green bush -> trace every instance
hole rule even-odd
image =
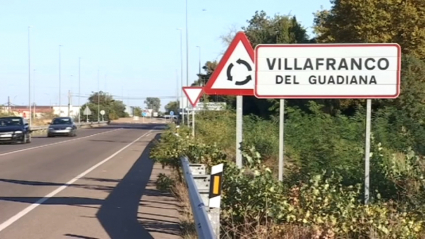
[[[363,148],[364,144],[361,138],[363,130],[361,116],[357,115],[350,118],[339,114],[333,117],[320,111],[322,107],[311,101],[310,106],[311,113],[305,113],[298,109],[288,109],[289,118],[286,123],[285,138],[286,144],[291,145],[298,156],[298,160],[294,162],[299,168],[295,175],[287,175],[293,180],[309,180],[305,176],[309,174],[319,174],[324,170],[332,170],[335,174],[343,176],[345,181],[349,183],[358,182],[362,174],[358,169],[362,167],[362,163],[364,152]]]
[[[162,173],[160,173],[156,181],[156,188],[159,190],[164,191],[168,191],[168,192],[175,186],[175,182],[173,179],[166,175]]]
[[[276,121],[264,120],[254,116],[247,116],[244,120],[244,141],[242,145],[244,168],[240,169],[234,164],[234,113],[202,114],[197,117],[196,139],[190,138],[190,130],[184,126],[177,129],[172,127],[164,133],[150,156],[156,160],[179,170],[181,156],[188,156],[191,162],[203,163],[209,166],[225,162],[223,189],[221,222],[223,235],[232,238],[245,237],[250,234],[248,228],[266,228],[274,231],[274,236],[278,238],[288,236],[288,227],[303,228],[304,238],[417,238],[424,233],[425,194],[424,165],[422,158],[416,154],[420,151],[421,143],[417,142],[422,136],[412,130],[415,124],[404,117],[392,119],[389,115],[396,115],[395,111],[384,109],[374,113],[371,144],[370,205],[364,205],[363,200],[365,111],[360,107],[353,116],[346,116],[338,113],[334,116],[324,113],[321,106],[310,101],[308,113],[299,109],[288,107],[285,125],[286,168],[283,182],[278,182],[272,168],[267,167],[264,163],[265,159],[274,160],[275,166],[278,147],[278,125]],[[391,131],[391,124],[400,126]],[[399,139],[403,146],[396,146]],[[421,133],[422,128],[416,125]]]
[[[232,152],[236,151],[235,150],[236,132],[235,127],[236,129],[236,116],[234,112],[225,111],[221,112],[207,112],[202,113],[197,116],[195,124],[196,124],[196,136],[197,140],[211,144],[215,144],[222,149],[228,149]]]
[[[243,232],[233,229],[248,222],[253,222],[258,226],[270,223],[277,225],[296,225],[308,228],[311,236],[328,236],[332,235],[344,238],[370,238],[374,236],[389,236],[389,238],[416,238],[423,232],[423,222],[415,210],[406,211],[404,207],[399,205],[393,201],[389,202],[379,200],[379,195],[373,204],[366,206],[362,204],[362,185],[358,184],[347,186],[342,183],[342,177],[338,176],[333,172],[323,172],[319,174],[308,174],[308,182],[294,183],[293,185],[283,184],[277,181],[269,169],[262,164],[261,156],[254,147],[248,148],[243,148],[243,154],[246,164],[244,168],[239,170],[233,162],[228,162],[218,148],[201,143],[192,143],[186,150],[190,151],[192,161],[212,165],[225,162],[223,189],[221,222],[223,231],[227,236],[236,237]],[[378,145],[377,150],[382,150]]]
[[[279,142],[278,121],[267,121],[262,119],[254,115],[244,117],[243,127],[243,143],[246,145],[254,145],[259,152],[266,157],[271,158],[275,158],[277,155],[279,147]]]

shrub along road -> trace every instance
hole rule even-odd
[[[57,238],[172,238],[179,235],[177,203],[169,195],[157,192],[153,184],[158,173],[166,171],[155,166],[149,158],[150,143],[159,131],[159,125],[135,125],[130,129],[117,125],[81,131],[78,138],[36,138],[33,145],[5,146],[16,151],[8,150],[9,154],[0,154],[0,239],[30,238],[36,239]],[[28,148],[36,145],[45,147]],[[49,142],[63,142],[53,145]]]

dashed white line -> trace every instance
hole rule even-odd
[[[120,129],[113,129],[115,130],[111,130],[99,133],[94,134],[87,136],[77,138],[69,140],[62,141],[54,143],[42,145],[41,146],[37,146],[23,149],[9,152],[0,154],[0,157],[3,156],[12,154],[26,151],[36,149],[42,148],[50,146],[64,143],[74,141],[83,139],[92,137],[94,136],[103,134],[119,130],[122,130]]]
[[[21,211],[15,215],[4,222],[0,224],[0,232],[2,231],[20,219],[46,201],[62,191],[77,181],[97,168],[111,159],[138,141],[142,138],[149,134],[152,130],[151,130],[136,139],[105,159],[88,169],[63,185],[58,188],[37,201]]]

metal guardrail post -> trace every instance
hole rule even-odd
[[[220,165],[216,165],[211,168],[210,182],[209,197],[209,204],[208,204],[210,209],[209,212],[210,219],[213,225],[213,228],[218,239],[220,238],[220,213],[221,197],[221,193],[223,177],[223,170],[224,164],[218,164]]]
[[[216,165],[211,168],[211,175],[206,175],[206,166],[202,164],[190,164],[187,157],[183,157],[181,160],[185,178],[188,188],[190,201],[197,231],[199,238],[211,238],[220,239],[220,215],[221,193],[223,173],[223,164]],[[207,220],[205,217],[207,214]]]
[[[184,175],[186,183],[188,188],[190,201],[195,222],[195,227],[198,235],[200,239],[218,239],[215,233],[207,211],[207,208],[203,198],[201,196],[199,191],[191,169],[189,165],[188,157],[182,157],[181,160]],[[199,169],[198,174],[194,177],[207,176],[209,175],[203,175],[199,173],[205,173],[205,169],[202,169],[202,164],[201,167],[198,167]],[[197,180],[199,185],[204,186],[207,180]],[[191,167],[197,167],[196,165]],[[209,181],[208,184],[209,187]]]

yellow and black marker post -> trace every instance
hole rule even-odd
[[[210,179],[209,200],[209,207],[212,208],[220,208],[221,199],[221,195],[223,176],[223,164],[212,166]]]

